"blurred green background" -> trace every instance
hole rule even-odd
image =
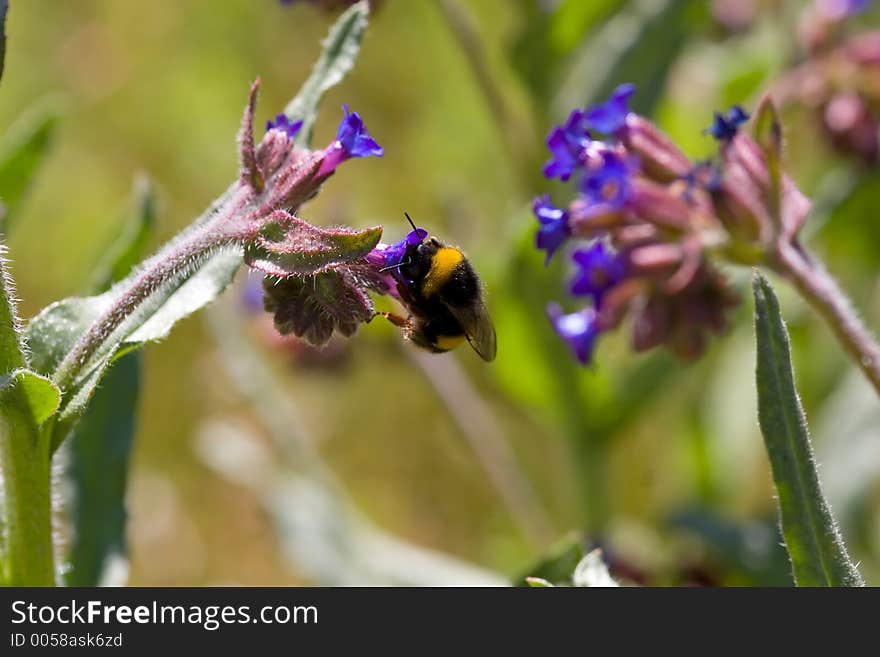
[[[380,567],[359,553],[369,541],[347,543],[346,513],[407,543],[443,553],[511,579],[528,572],[572,531],[603,545],[614,572],[639,583],[785,584],[790,581],[775,531],[773,487],[755,416],[754,353],[747,271],[731,271],[745,299],[732,330],[696,364],[681,364],[665,354],[633,355],[622,332],[601,342],[594,368],[576,369],[546,324],[544,304],[563,297],[564,258],[546,270],[532,247],[531,197],[554,188],[540,176],[543,135],[573,107],[599,98],[621,81],[638,83],[637,109],[654,117],[695,159],[709,155],[714,145],[702,132],[714,111],[736,102],[752,107],[764,88],[797,58],[793,29],[805,2],[755,3],[757,15],[747,30],[729,30],[706,3],[668,0],[583,2],[386,0],[372,18],[355,71],[327,96],[316,130],[316,147],[332,139],[344,102],[361,113],[386,156],[345,165],[301,215],[316,224],[384,225],[387,241],[405,234],[404,209],[436,234],[463,247],[485,279],[499,340],[499,359],[488,367],[467,351],[420,359],[391,327],[374,322],[349,341],[319,355],[273,338],[263,319],[248,317],[238,303],[248,272],[216,307],[179,325],[165,343],[147,349],[128,494],[131,585],[271,584],[392,582],[394,568],[425,573],[438,565],[409,552]],[[92,271],[124,224],[134,175],[146,171],[160,192],[155,248],[199,215],[236,175],[235,134],[251,80],[262,76],[258,126],[279,111],[307,76],[332,17],[309,6],[285,7],[273,0],[31,1],[11,3],[0,121],[13,133],[23,113],[58,112],[57,131],[8,243],[25,318],[55,299],[87,292]],[[777,286],[794,341],[794,362],[830,502],[868,583],[880,578],[880,405],[828,332],[782,281]],[[786,111],[787,158],[796,181],[817,200],[808,242],[823,255],[871,326],[880,326],[878,272],[880,176],[829,151],[810,113],[795,106]],[[259,361],[263,388],[241,371]],[[324,503],[327,489],[345,501],[344,510]],[[389,546],[373,541],[371,548],[391,556]],[[285,440],[308,447],[285,452]],[[327,544],[355,546],[333,554]],[[876,11],[859,19],[876,25]],[[317,491],[298,484],[320,481]]]

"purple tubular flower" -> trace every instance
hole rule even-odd
[[[393,278],[405,284],[412,283],[404,277],[400,267],[404,260],[408,248],[419,245],[428,235],[428,231],[422,228],[416,230],[410,232],[401,241],[388,245],[380,244],[367,255],[367,261],[381,271],[389,271]]]
[[[569,314],[564,314],[560,306],[556,304],[548,304],[547,313],[555,330],[569,346],[580,363],[585,365],[590,363],[596,340],[600,333],[597,323],[595,311],[589,308],[585,308],[577,312]]]
[[[630,177],[634,169],[633,163],[628,161],[613,151],[603,151],[602,155],[603,163],[599,168],[585,175],[581,183],[581,191],[594,203],[602,203],[616,210],[621,209],[629,197],[631,187],[630,182]]]
[[[597,241],[588,248],[575,251],[572,255],[572,260],[577,264],[577,271],[570,285],[570,291],[573,295],[591,297],[594,303],[594,307],[598,309],[605,293],[624,278],[625,268],[620,258],[601,241]]]
[[[866,10],[871,5],[871,0],[817,0],[816,5],[820,12],[828,18],[832,20],[842,20],[858,14]]]
[[[552,155],[552,160],[548,161],[543,170],[544,176],[550,179],[557,177],[564,182],[568,180],[575,169],[582,165],[582,155],[591,138],[583,123],[583,111],[574,109],[564,125],[555,127],[548,136],[546,143]]]
[[[715,112],[714,119],[712,125],[704,131],[712,135],[716,140],[726,142],[731,140],[737,134],[739,127],[749,119],[750,115],[739,105],[734,105],[725,113]]]
[[[384,150],[369,134],[358,112],[349,112],[348,105],[343,105],[344,116],[338,128],[336,140],[325,149],[323,162],[318,173],[319,176],[328,175],[341,163],[347,159],[374,156],[380,157],[384,154]]]
[[[633,84],[627,83],[619,86],[613,91],[610,99],[603,103],[592,106],[586,109],[584,116],[584,121],[587,127],[598,132],[609,135],[616,133],[624,124],[626,117],[630,113],[629,100],[636,90]]]
[[[266,127],[266,131],[274,129],[283,132],[291,141],[295,138],[302,128],[303,122],[302,120],[292,121],[283,113],[279,113],[273,120],[267,122]]]
[[[534,199],[533,204],[533,211],[541,225],[536,236],[536,247],[547,252],[545,264],[549,263],[553,255],[570,235],[569,214],[566,210],[558,208],[551,203],[549,193]]]

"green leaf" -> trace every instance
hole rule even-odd
[[[50,586],[54,584],[54,573],[51,522],[50,481],[50,456],[47,436],[39,427],[55,412],[60,400],[60,391],[50,380],[24,368],[5,375],[0,382],[0,463],[2,471],[4,545],[2,575],[6,584],[14,586]]]
[[[323,95],[327,90],[340,82],[353,67],[359,52],[361,39],[367,26],[369,13],[369,1],[362,0],[343,13],[331,29],[323,44],[323,51],[310,76],[297,95],[285,108],[284,113],[292,120],[303,120],[303,125],[295,143],[301,146],[308,146],[311,142],[313,128],[317,115],[317,108]]]
[[[350,262],[364,257],[376,246],[382,235],[382,227],[378,226],[359,231],[345,228],[328,229],[316,227],[280,210],[273,215],[273,219],[245,249],[245,262],[251,267],[271,275],[280,277],[321,273],[332,266]]]
[[[0,213],[0,230],[8,234],[16,218],[34,175],[51,147],[58,117],[58,106],[54,103],[46,102],[26,113],[4,138],[3,144],[0,148],[0,199],[3,207]]]
[[[863,586],[862,578],[848,556],[843,540],[830,508],[823,495],[809,438],[806,420],[794,383],[788,334],[782,319],[778,302],[769,282],[756,272],[753,284],[755,300],[755,322],[757,342],[757,377],[759,422],[769,456],[777,493],[784,539],[791,562],[795,581],[798,586]]]
[[[166,337],[175,323],[203,307],[217,297],[231,282],[241,263],[241,248],[228,247],[218,251],[190,273],[157,289],[128,317],[119,330],[109,335],[86,375],[72,391],[66,391],[60,418],[62,424],[58,427],[53,443],[53,449],[69,428],[69,423],[82,414],[104,369],[115,358],[145,343],[160,340]],[[51,374],[80,337],[109,308],[125,288],[127,279],[99,296],[69,298],[55,303],[46,308],[29,323],[26,332],[34,366],[40,373]]]
[[[133,353],[125,356],[109,371],[90,403],[87,411],[74,429],[71,442],[71,460],[69,474],[73,487],[71,518],[73,539],[69,555],[70,569],[65,577],[69,586],[96,586],[101,583],[108,568],[116,560],[125,558],[125,527],[127,517],[125,503],[129,457],[135,433],[135,409],[140,386],[141,354]]]
[[[537,579],[544,580],[553,584],[571,584],[572,574],[584,556],[584,550],[582,537],[573,535],[562,539],[552,548],[547,556],[537,563],[530,567],[524,575],[513,580],[516,586],[532,586],[528,579]]]
[[[525,581],[528,586],[532,588],[551,588],[556,586],[548,581],[544,579],[537,577],[526,577]]]
[[[126,559],[125,539],[126,515],[125,502],[129,459],[135,436],[136,409],[140,386],[141,356],[138,352],[125,355],[109,372],[87,406],[85,413],[71,434],[70,460],[67,475],[73,488],[71,507],[72,543],[68,556],[69,568],[65,578],[69,586],[96,586],[107,581],[108,569]],[[93,277],[93,289],[106,290],[112,283],[125,277],[144,255],[155,224],[155,193],[147,176],[139,176],[135,181],[133,213]]]
[[[761,100],[757,110],[754,122],[754,132],[755,140],[763,151],[770,176],[769,202],[772,217],[778,221],[780,217],[781,198],[781,165],[782,131],[776,108],[770,96],[766,94]]]

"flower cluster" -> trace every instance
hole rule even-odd
[[[774,96],[783,105],[795,102],[812,110],[822,131],[834,149],[867,165],[876,165],[880,160],[880,54],[880,31],[875,30],[852,34],[844,28],[844,22],[867,10],[871,4],[870,0],[817,0],[802,16],[799,32],[800,44],[806,56],[800,63],[776,82],[773,90]]]
[[[241,156],[241,178],[233,200],[238,218],[228,230],[235,239],[244,243],[245,262],[253,269],[263,273],[263,307],[273,315],[275,327],[282,335],[293,334],[315,345],[323,345],[336,333],[351,335],[359,324],[373,319],[374,311],[368,291],[386,291],[386,282],[365,259],[381,237],[381,227],[358,231],[346,228],[319,228],[296,216],[300,207],[312,197],[341,164],[349,159],[383,155],[383,149],[369,133],[360,115],[343,105],[343,116],[333,140],[324,149],[310,150],[297,144],[296,140],[305,124],[283,113],[267,122],[265,135],[258,145],[253,144],[253,118],[257,86],[255,83],[240,132]]]
[[[739,300],[711,259],[716,254],[736,262],[752,264],[772,258],[781,242],[793,240],[809,208],[808,202],[770,160],[767,148],[778,154],[780,135],[771,103],[764,101],[761,112],[767,132],[761,145],[740,130],[750,117],[739,105],[717,115],[706,131],[720,143],[717,161],[693,163],[649,121],[630,110],[629,102],[636,88],[622,84],[605,103],[572,111],[565,123],[553,129],[546,140],[551,156],[544,169],[545,177],[573,181],[578,194],[566,207],[556,207],[547,194],[534,199],[533,209],[539,223],[535,245],[546,253],[547,263],[568,242],[582,243],[570,255],[575,271],[568,292],[584,301],[584,307],[567,315],[557,303],[547,307],[550,321],[581,363],[590,363],[597,338],[631,316],[633,346],[640,351],[664,344],[682,357],[694,358],[704,351],[707,334],[725,330],[728,312]]]

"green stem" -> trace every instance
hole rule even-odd
[[[11,413],[7,410],[0,417],[0,467],[3,472],[3,486],[6,534],[6,573],[5,582],[11,586],[54,586],[54,561],[51,524],[50,463],[48,440],[32,423],[32,419],[16,413]]]
[[[7,585],[51,586],[54,582],[54,572],[51,521],[49,453],[46,441],[34,423],[34,418],[22,410],[28,408],[27,402],[17,403],[10,397],[23,393],[13,387],[4,390],[0,405],[0,469],[3,498],[2,538],[6,540],[2,546],[3,579]],[[0,245],[0,375],[7,381],[14,371],[27,367],[21,336],[21,328],[15,305],[15,292],[13,282],[6,269],[5,245]]]
[[[115,349],[117,343],[108,339],[138,307],[158,289],[191,270],[211,255],[214,251],[240,236],[218,228],[235,215],[236,210],[243,204],[243,200],[227,194],[228,203],[207,220],[197,220],[189,229],[170,242],[157,254],[144,262],[138,274],[129,281],[122,283],[127,286],[124,292],[114,296],[114,302],[90,327],[76,342],[57,367],[52,377],[61,390],[65,393],[76,384],[81,373],[89,371],[88,365],[96,360],[95,356],[103,356],[108,349]]]

